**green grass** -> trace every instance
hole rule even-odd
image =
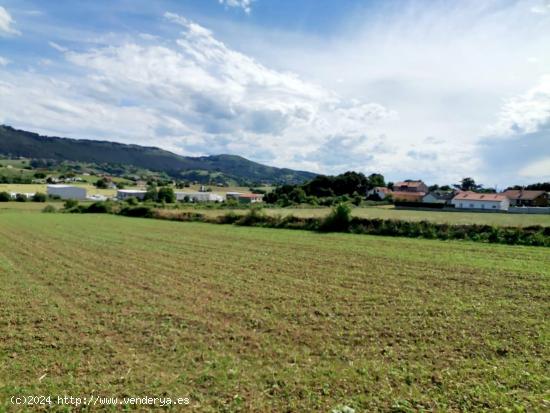
[[[327,411],[340,404],[353,407],[358,412],[389,411],[541,411],[548,407],[548,395],[550,256],[544,248],[420,240],[174,222],[99,215],[42,214],[0,213],[0,405],[10,412],[9,397],[15,394],[135,396],[190,396],[192,405],[184,410],[203,412]]]

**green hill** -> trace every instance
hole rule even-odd
[[[103,164],[129,165],[154,171],[164,172],[175,178],[184,178],[198,180],[206,180],[212,177],[221,177],[243,183],[247,182],[278,183],[300,183],[313,178],[315,174],[309,172],[266,166],[235,155],[220,155],[197,157],[182,156],[154,147],[122,144],[114,142],[42,136],[35,133],[15,129],[5,125],[0,127],[0,154],[5,156]]]

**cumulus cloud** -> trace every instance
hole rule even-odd
[[[548,160],[550,156],[550,75],[544,75],[536,85],[524,93],[506,100],[499,113],[497,122],[489,127],[488,134],[480,140],[476,153],[481,153],[486,176],[497,176],[503,181],[513,182],[517,183],[522,180],[538,181],[548,179],[550,172]]]
[[[184,30],[172,45],[148,41],[140,43],[140,37],[120,45],[96,48],[83,51],[70,51],[50,41],[51,46],[64,53],[66,60],[80,70],[81,75],[52,78],[34,74],[8,76],[3,83],[3,99],[7,102],[4,117],[17,125],[32,123],[44,130],[44,125],[50,125],[58,133],[62,127],[71,131],[70,135],[89,136],[158,145],[182,153],[197,155],[208,153],[235,153],[281,166],[307,167],[316,170],[342,166],[347,162],[362,166],[370,157],[369,150],[380,141],[366,139],[366,133],[372,132],[375,138],[378,123],[398,118],[395,112],[377,103],[342,98],[335,93],[317,84],[306,81],[294,73],[271,69],[251,57],[232,49],[216,38],[210,30],[179,15],[166,13],[166,19],[181,26]],[[330,161],[331,156],[338,156],[338,162]],[[303,154],[299,161],[295,154]]]
[[[0,6],[0,36],[2,35],[6,36],[7,35],[19,35],[21,34],[18,30],[13,27],[15,23],[10,14],[4,7]]]
[[[252,3],[255,0],[218,0],[220,4],[224,5],[227,7],[240,8],[246,12],[248,15],[251,11],[251,7]]]
[[[10,60],[1,56],[0,57],[0,66],[5,66],[9,64],[10,62]]]
[[[537,132],[541,126],[550,121],[550,74],[542,77],[539,83],[524,94],[508,99],[501,110],[496,125],[492,126],[489,131],[491,135],[504,137],[522,134]]]
[[[404,2],[399,11],[384,5],[383,22],[377,18],[365,21],[334,37],[334,41],[317,42],[299,34],[269,33],[269,29],[214,24],[208,28],[177,14],[165,13],[165,21],[178,25],[182,33],[173,38],[163,37],[148,26],[147,31],[157,35],[143,35],[143,27],[134,33],[116,34],[93,43],[57,40],[49,45],[61,52],[64,62],[54,62],[47,71],[36,68],[33,74],[1,68],[1,121],[44,132],[154,145],[185,154],[233,153],[275,165],[335,174],[349,169],[385,173],[391,180],[420,177],[430,182],[451,183],[469,174],[488,184],[516,179],[518,171],[548,155],[547,128],[548,79],[543,75],[550,72],[550,56],[546,52],[550,34],[545,15],[532,13],[529,7],[536,3],[481,1],[435,2],[431,8],[419,7],[417,2]],[[229,45],[238,43],[239,51]]]

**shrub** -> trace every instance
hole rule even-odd
[[[238,221],[241,217],[238,215],[233,211],[230,211],[225,214],[221,216],[217,219],[220,224],[233,224]]]
[[[55,207],[52,205],[46,205],[42,210],[43,213],[55,213],[57,211]]]
[[[15,201],[18,202],[27,202],[27,196],[23,194],[18,193],[17,195],[16,193]]]
[[[67,210],[74,208],[78,206],[78,201],[73,199],[69,199],[64,202],[64,209]]]
[[[350,206],[344,203],[341,203],[332,209],[331,213],[321,222],[320,229],[323,231],[349,231],[350,224],[351,218],[351,210]]]
[[[47,195],[43,193],[38,192],[33,195],[32,200],[34,202],[46,202],[47,196]]]
[[[255,225],[259,223],[267,221],[267,216],[263,213],[262,209],[257,207],[253,206],[246,215],[242,216],[236,223],[239,225],[250,226]]]
[[[100,201],[99,202],[95,202],[88,206],[83,212],[88,213],[112,213],[113,211],[113,206],[110,202]]]
[[[135,197],[130,197],[126,199],[125,198],[125,202],[129,205],[135,206],[139,204],[139,200]]]
[[[4,192],[0,192],[0,202],[6,202],[11,201],[11,196],[8,192],[2,191]]]
[[[149,206],[143,205],[139,206],[134,206],[136,207],[127,206],[121,209],[119,212],[120,215],[131,217],[142,217],[149,218],[153,217],[153,208]]]

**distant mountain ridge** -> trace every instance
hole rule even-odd
[[[131,144],[123,144],[114,142],[44,136],[31,132],[20,130],[4,125],[0,125],[0,154],[7,156],[37,159],[49,159],[59,161],[65,161],[130,165],[141,168],[159,172],[164,172],[175,178],[197,177],[202,175],[219,174],[239,182],[291,183],[300,183],[311,179],[317,175],[310,172],[268,166],[254,162],[237,155],[217,155],[197,157],[181,156],[156,147],[148,147]]]

